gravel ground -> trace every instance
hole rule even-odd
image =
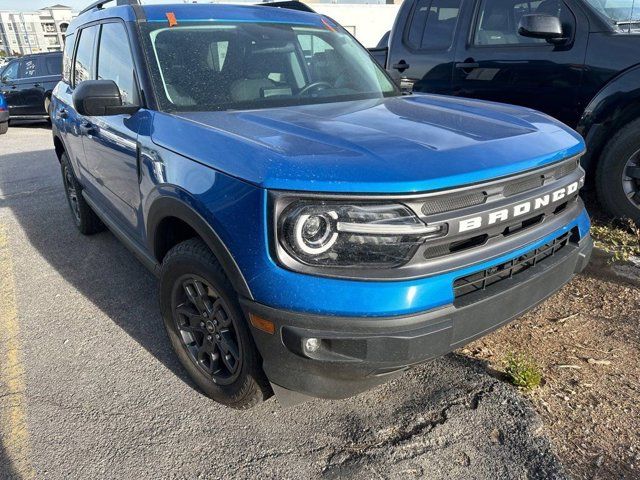
[[[548,432],[528,400],[513,388],[487,373],[480,362],[455,354],[416,368],[391,383],[344,401],[314,401],[283,410],[273,398],[249,412],[238,412],[215,404],[195,391],[172,353],[160,321],[155,280],[109,232],[84,238],[75,230],[65,201],[49,130],[36,126],[12,126],[0,143],[0,478],[256,478],[493,478],[564,478],[563,468],[549,446]]]
[[[500,369],[502,360],[508,352],[525,352],[542,368],[545,381],[542,387],[531,393],[530,397],[548,429],[555,448],[571,477],[587,479],[640,479],[640,332],[640,270],[639,266],[611,264],[601,253],[596,253],[587,270],[546,302],[516,322],[468,346],[463,352],[486,362],[489,369]]]

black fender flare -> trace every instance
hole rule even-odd
[[[215,255],[234,288],[239,295],[249,299],[253,299],[250,289],[238,265],[228,249],[216,232],[201,215],[186,203],[179,199],[172,197],[160,197],[153,201],[148,211],[146,224],[147,240],[147,247],[157,261],[159,261],[156,242],[156,231],[164,218],[174,217],[189,225],[203,240]]]
[[[611,132],[632,120],[640,117],[640,64],[623,71],[608,82],[591,100],[585,109],[579,121],[576,129],[585,139],[587,146],[587,152],[582,161],[583,166],[587,171],[594,166],[602,149],[611,136]]]

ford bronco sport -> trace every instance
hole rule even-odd
[[[381,67],[344,29],[327,17],[276,5],[146,5],[120,0],[116,7],[92,6],[76,18],[67,31],[63,76],[53,95],[53,138],[74,223],[84,235],[100,231],[106,224],[159,278],[160,307],[169,339],[184,367],[207,395],[226,405],[244,409],[275,393],[288,401],[297,396],[346,398],[393,378],[407,368],[450,351],[506,323],[551,295],[586,266],[590,252],[589,219],[577,192],[585,179],[579,160],[585,149],[580,136],[557,121],[527,108],[433,95],[403,96]]]

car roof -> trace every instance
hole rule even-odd
[[[288,23],[324,27],[328,27],[323,21],[323,17],[319,14],[286,8],[268,7],[261,5],[212,4],[151,4],[139,6],[128,6],[124,5],[92,10],[76,17],[69,26],[66,34],[73,34],[75,30],[85,24],[110,18],[118,18],[124,21],[168,22],[167,14],[172,12],[178,24],[182,22],[205,21],[210,20],[222,21],[274,23]]]

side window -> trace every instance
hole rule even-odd
[[[45,69],[43,75],[60,75],[62,70],[62,65],[61,58],[57,55],[50,55],[45,57],[44,56]]]
[[[37,58],[27,58],[22,60],[18,75],[21,79],[25,78],[28,79],[34,77],[36,77],[40,75],[38,71],[37,65],[38,63]]]
[[[15,81],[18,77],[18,73],[20,61],[13,61],[6,67],[2,73],[2,78],[8,81]]]
[[[527,45],[546,44],[545,39],[540,39],[525,37],[518,34],[518,25],[522,16],[528,14],[544,14],[559,17],[563,27],[563,34],[568,37],[572,35],[575,21],[573,15],[562,0],[536,0],[532,1],[514,0],[483,0],[478,17],[474,38],[474,45]]]
[[[126,32],[122,23],[103,23],[100,39],[98,54],[98,65],[97,78],[101,80],[113,80],[119,87],[124,104],[137,104],[137,90],[134,73],[134,65]]]
[[[81,30],[77,48],[74,69],[74,86],[83,81],[92,79],[92,69],[94,53],[94,45],[96,34],[98,30],[98,26],[93,26]]]
[[[63,64],[63,79],[67,84],[71,83],[71,77],[73,57],[73,52],[75,44],[75,34],[65,36],[65,41],[64,48],[62,64]]]
[[[462,0],[418,0],[413,13],[405,41],[411,47],[415,49],[428,50],[447,50],[453,43],[455,29],[459,15]]]

